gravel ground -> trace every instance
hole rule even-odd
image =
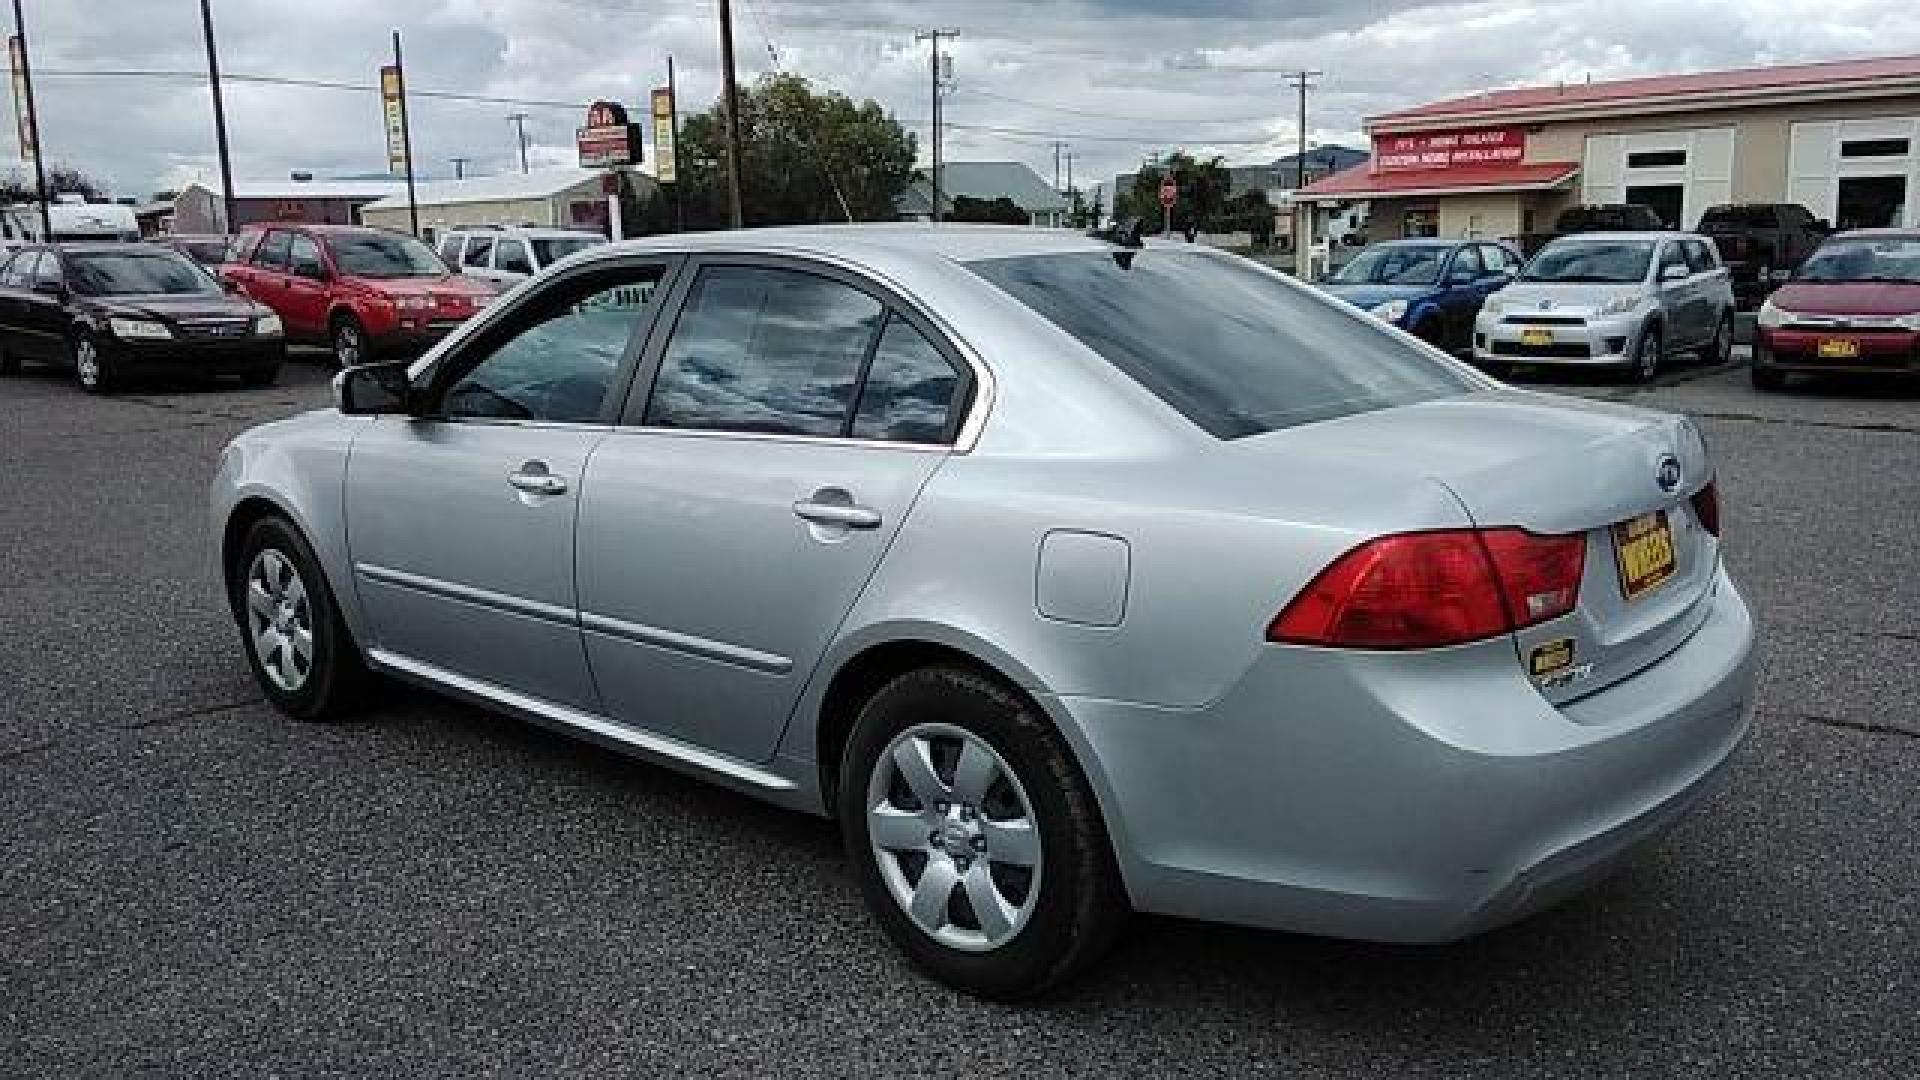
[[[1136,920],[1111,960],[1055,999],[1022,1009],[982,1004],[929,985],[895,956],[861,910],[831,827],[465,706],[397,690],[365,721],[327,728],[289,722],[262,705],[206,570],[205,480],[221,443],[245,426],[325,401],[324,371],[297,362],[274,389],[150,388],[99,401],[48,372],[0,381],[0,1075],[917,1075],[1652,1076],[1913,1076],[1920,1008],[1920,590],[1912,534],[1920,518],[1920,390],[1824,383],[1784,397],[1756,395],[1741,368],[1681,371],[1651,389],[1533,384],[1698,414],[1719,460],[1731,564],[1764,620],[1766,659],[1756,731],[1728,790],[1617,877],[1563,908],[1465,944],[1439,948],[1376,947],[1148,918]]]

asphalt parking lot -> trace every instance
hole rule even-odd
[[[296,362],[273,389],[149,388],[94,400],[51,372],[0,380],[0,1064],[5,1075],[739,1075],[1912,1076],[1920,1047],[1920,655],[1920,389],[1825,383],[1785,396],[1756,395],[1741,368],[1679,371],[1652,388],[1533,385],[1696,413],[1718,458],[1730,564],[1764,621],[1766,660],[1755,733],[1728,789],[1625,872],[1566,907],[1477,940],[1442,948],[1381,947],[1141,918],[1106,964],[1056,998],[1021,1009],[983,1004],[942,990],[907,968],[865,915],[829,827],[479,710],[396,689],[365,721],[332,727],[295,724],[262,704],[205,564],[204,488],[219,446],[239,429],[325,401],[324,369]]]

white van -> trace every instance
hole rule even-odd
[[[439,252],[454,271],[506,286],[511,286],[574,253],[607,242],[597,233],[562,229],[517,228],[475,228],[450,230],[440,237]]]
[[[131,207],[118,204],[57,201],[47,206],[55,241],[138,241],[142,238],[138,222]],[[22,244],[44,242],[39,203],[15,203],[0,210],[0,240],[9,248]]]

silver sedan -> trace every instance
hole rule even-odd
[[[1134,909],[1378,941],[1445,942],[1523,917],[1602,875],[1702,799],[1744,736],[1752,685],[1753,623],[1721,560],[1713,467],[1694,425],[1677,417],[1508,389],[1342,304],[1231,254],[999,227],[870,226],[691,235],[612,245],[576,256],[520,286],[414,364],[356,367],[336,380],[337,407],[252,429],[225,449],[211,491],[217,555],[248,660],[271,702],[304,720],[348,715],[379,677],[406,679],[840,822],[854,872],[884,932],[937,977],[983,996],[1020,997],[1053,986],[1096,958]]]

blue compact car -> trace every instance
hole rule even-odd
[[[1524,262],[1516,250],[1500,243],[1478,241],[1411,239],[1371,245],[1320,285],[1325,291],[1444,350],[1461,353],[1470,348],[1474,322],[1486,297],[1507,284]]]

